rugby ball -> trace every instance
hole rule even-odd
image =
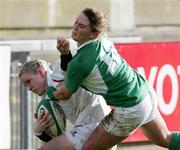
[[[45,114],[45,112],[49,112],[52,117],[54,120],[54,124],[46,128],[46,130],[44,131],[49,137],[53,138],[65,132],[65,126],[66,120],[65,115],[60,105],[55,101],[51,99],[45,99],[41,100],[36,109],[37,119],[40,115],[41,114]]]

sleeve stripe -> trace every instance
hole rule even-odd
[[[65,80],[61,80],[51,79],[55,82],[63,82]]]

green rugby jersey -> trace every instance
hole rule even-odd
[[[65,80],[65,84],[70,91],[74,93],[81,85],[86,89],[92,92],[103,96],[108,104],[115,106],[128,107],[134,106],[140,102],[145,96],[148,90],[148,86],[146,80],[139,74],[129,66],[126,62],[117,52],[113,44],[108,40],[104,38],[97,39],[99,40],[90,41],[79,48],[77,53],[71,61],[68,66]]]

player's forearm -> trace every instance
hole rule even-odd
[[[67,66],[68,64],[72,59],[73,58],[71,53],[69,50],[69,53],[65,55],[61,55],[60,58],[61,56],[61,68],[64,72],[65,71],[67,70]]]

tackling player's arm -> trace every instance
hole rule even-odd
[[[61,54],[61,68],[63,71],[67,71],[67,67],[69,62],[73,59],[73,57],[69,49],[70,45],[69,41],[63,37],[58,37],[57,40],[57,46],[56,46],[58,50]],[[60,89],[53,91],[53,93],[52,90],[48,90],[48,91],[52,91],[50,92],[48,92],[53,94],[48,94],[52,96],[50,97],[53,97],[58,100],[67,100],[71,97],[73,93],[69,90],[68,89],[65,84],[63,85],[62,85]]]
[[[59,51],[60,53],[61,51],[61,68],[64,72],[65,71],[67,70],[67,66],[68,64],[72,59],[73,58],[71,52],[69,50],[69,41],[62,37],[58,37],[57,40],[57,48]],[[67,89],[65,85],[62,85],[61,88],[53,92],[53,97],[54,95],[55,99],[62,100],[67,100],[71,97],[73,93],[72,93]]]

